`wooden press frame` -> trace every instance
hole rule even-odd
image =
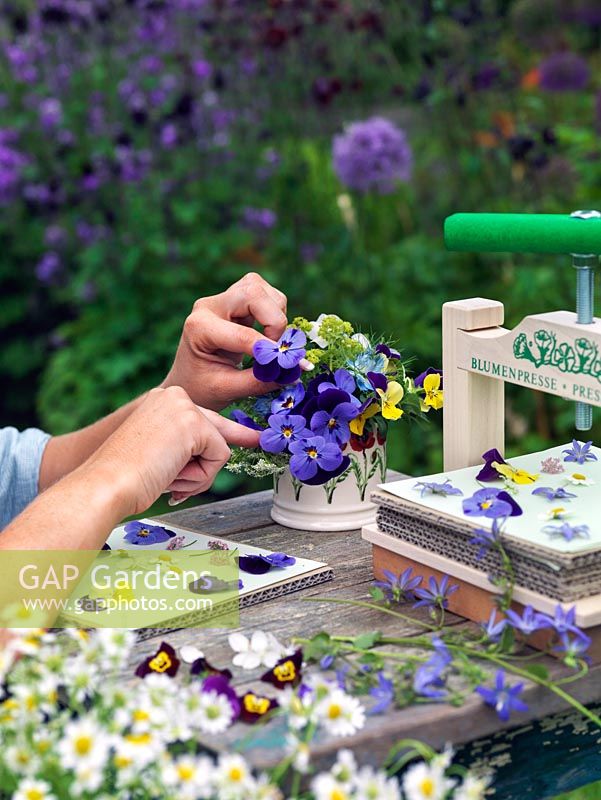
[[[500,302],[481,297],[444,303],[442,311],[444,394],[443,426],[444,454],[444,470],[452,470],[481,464],[482,454],[494,446],[503,454],[505,440],[504,417],[504,384],[508,382],[596,406],[601,406],[601,319],[596,318],[592,324],[579,324],[573,312],[559,311],[525,317],[513,330],[503,329],[504,307]]]

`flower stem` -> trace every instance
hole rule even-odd
[[[379,611],[401,619],[413,625],[418,625],[431,631],[438,631],[439,627],[424,622],[386,607],[373,603],[362,601],[340,598],[310,597],[312,598],[302,598],[303,602],[322,602],[357,606]]]

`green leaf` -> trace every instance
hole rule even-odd
[[[373,631],[375,632],[365,633],[358,636],[353,640],[353,645],[360,649],[368,650],[375,646],[380,640],[382,636],[379,631]]]
[[[541,664],[537,663],[528,664],[525,668],[525,670],[535,677],[541,680],[545,680],[545,681],[549,679],[549,673],[547,668]]]

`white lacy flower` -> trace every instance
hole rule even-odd
[[[403,776],[403,789],[407,800],[443,800],[447,794],[454,786],[455,782],[445,776],[444,771],[437,767],[433,767],[423,761],[410,767]]]
[[[58,751],[62,767],[75,769],[92,766],[101,769],[106,762],[110,745],[110,739],[106,732],[90,717],[84,717],[70,723],[66,726],[61,740],[58,745]]]
[[[356,777],[354,800],[401,800],[401,795],[398,780],[394,777],[390,778],[383,772],[377,771],[367,765],[360,769]]]
[[[15,800],[55,800],[55,796],[52,792],[51,786],[46,782],[41,780],[23,779],[18,786],[16,791],[12,797]]]
[[[318,774],[311,782],[311,788],[315,796],[315,800],[351,800],[352,796],[351,790],[343,784],[338,781],[330,772]]]
[[[200,796],[209,796],[211,788],[211,782],[213,766],[209,758],[184,755],[169,763],[163,769],[162,777],[164,784],[168,787],[176,791],[176,796],[182,800],[195,800]]]
[[[214,772],[213,778],[217,791],[216,795],[222,800],[246,799],[255,784],[253,777],[244,758],[236,754],[225,754],[220,756]]]
[[[319,702],[316,708],[316,715],[330,733],[335,736],[346,736],[351,735],[364,726],[365,720],[365,712],[358,699],[351,696],[340,689],[335,689],[325,698]]]
[[[231,648],[236,654],[232,660],[233,664],[247,670],[251,670],[263,665],[269,669],[274,667],[284,653],[283,647],[272,634],[261,631],[255,631],[250,638],[241,633],[231,633],[228,639]]]
[[[468,773],[463,780],[462,784],[459,786],[454,795],[454,800],[484,800],[492,780],[491,776],[478,776]]]
[[[563,520],[573,515],[571,511],[563,507],[554,507],[545,512],[538,515],[538,519],[544,521]]]
[[[229,727],[232,722],[234,714],[231,704],[226,696],[215,691],[205,691],[200,694],[199,703],[195,717],[198,726],[203,732],[211,734],[221,733]]]
[[[595,481],[582,473],[575,472],[567,475],[566,474],[565,478],[570,484],[575,485],[590,486],[595,484]]]

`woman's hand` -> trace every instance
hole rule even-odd
[[[206,491],[230,456],[229,444],[250,447],[258,446],[259,436],[257,432],[222,417],[214,412],[201,409],[194,404],[183,388],[174,387],[152,389],[138,407],[99,449],[82,468],[105,471],[110,468],[116,473],[121,473],[129,503],[127,515],[140,513],[149,507],[164,491],[171,490],[177,492],[176,498],[180,499]]]
[[[287,300],[285,295],[256,274],[249,273],[221,294],[199,299],[185,322],[174,363],[162,386],[182,386],[196,403],[204,407],[219,410],[239,398],[262,394],[278,387],[255,380],[251,369],[241,370],[239,367],[244,354],[251,355],[254,343],[265,338],[277,340],[286,328],[287,322],[286,312]],[[255,321],[263,327],[264,335],[253,329]]]

